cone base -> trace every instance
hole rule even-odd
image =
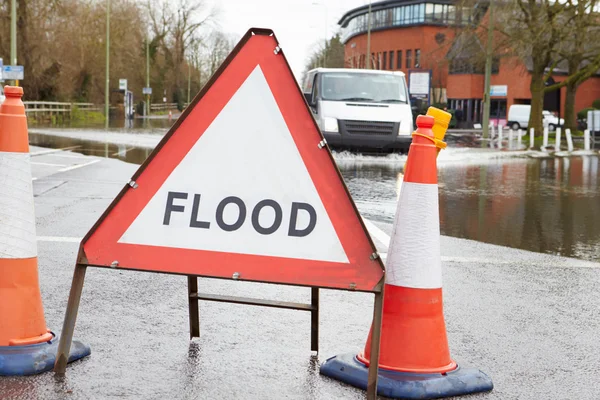
[[[427,374],[398,372],[379,369],[377,391],[379,395],[391,398],[414,399],[431,399],[491,391],[493,387],[493,382],[486,374],[479,370],[471,368],[463,368],[459,366],[454,370],[443,374],[439,373]],[[363,363],[359,362],[355,354],[350,353],[332,357],[322,364],[320,373],[356,387],[366,390],[368,379],[368,369]]]
[[[55,337],[48,342],[38,344],[22,346],[0,346],[0,376],[22,376],[39,374],[53,369],[55,363],[58,346],[58,337]],[[70,352],[68,362],[72,362],[78,360],[91,354],[91,350],[89,346],[78,341],[73,341]]]

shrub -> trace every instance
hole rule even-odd
[[[589,107],[582,110],[577,113],[577,118],[581,120],[587,119],[587,112],[596,109],[593,107]]]
[[[593,101],[592,106],[592,107],[596,109],[600,109],[600,99],[597,99]]]

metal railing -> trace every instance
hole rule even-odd
[[[84,112],[102,112],[103,108],[93,103],[67,102],[37,101],[24,101],[26,115],[36,120],[44,120],[48,119],[52,120],[57,119],[62,120],[71,119],[72,113],[74,109]]]
[[[156,104],[151,104],[150,108],[151,112],[156,111],[162,111],[177,110],[177,103],[154,103]]]

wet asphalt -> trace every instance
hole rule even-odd
[[[371,324],[373,295],[329,290],[321,290],[320,354],[310,352],[310,315],[305,312],[220,303],[200,302],[201,338],[189,341],[186,278],[180,276],[88,268],[74,337],[92,346],[92,356],[69,365],[65,378],[50,372],[31,377],[0,378],[0,399],[102,399],[107,398],[166,399],[364,399],[364,392],[319,374],[319,364],[335,354],[362,351]],[[600,264],[442,236],[442,252],[445,315],[451,355],[461,365],[477,367],[493,378],[494,391],[463,398],[479,399],[600,399],[600,292]],[[138,167],[113,159],[91,157],[69,152],[33,156],[34,190],[36,208],[40,276],[47,326],[56,333],[61,330],[78,247],[78,241],[89,229]],[[198,287],[201,292],[310,303],[310,289],[200,278]],[[384,255],[391,223],[374,221],[371,235]],[[60,164],[59,168],[42,164]]]

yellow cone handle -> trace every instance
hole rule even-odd
[[[436,140],[437,152],[438,156],[441,149],[446,148],[446,143],[443,142],[445,135],[452,117],[452,115],[447,112],[434,107],[429,107],[426,115],[432,116],[435,121],[434,125],[432,129]]]

